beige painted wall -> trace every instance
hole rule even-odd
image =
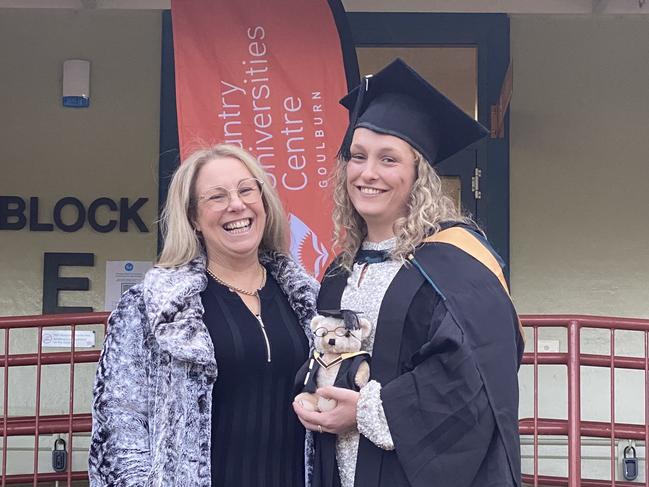
[[[105,260],[154,260],[156,252],[156,233],[159,125],[161,14],[154,11],[109,11],[17,10],[0,10],[0,114],[0,195],[39,196],[41,201],[41,220],[51,222],[52,205],[63,196],[76,196],[86,205],[100,196],[135,199],[146,196],[149,200],[139,213],[151,233],[140,233],[132,223],[128,233],[98,234],[87,225],[78,232],[66,233],[56,229],[52,232],[0,231],[0,316],[41,314],[43,252],[89,252],[95,254],[95,268],[63,268],[62,275],[88,277],[92,281],[89,292],[62,293],[59,304],[71,306],[93,306],[98,312],[104,308]],[[70,109],[61,107],[62,62],[73,57],[91,60],[91,103],[88,109]],[[35,369],[22,367],[11,371],[9,411],[11,415],[34,414]],[[48,399],[42,405],[43,414],[65,413],[68,405],[68,369],[62,365],[44,373],[43,392]],[[77,412],[88,411],[95,364],[77,366],[75,408]],[[11,438],[8,465],[10,472],[23,471],[23,458],[30,466],[31,456],[20,452],[21,447],[31,448],[34,440]],[[36,351],[36,333],[16,332],[11,341],[11,352]],[[74,468],[85,469],[87,442],[80,438],[76,443],[81,452],[74,459]],[[51,456],[45,451],[41,460],[43,471],[50,471]],[[41,442],[43,448],[50,449],[53,441],[46,436]],[[101,347],[103,335],[97,335],[97,346]]]
[[[511,51],[514,64],[514,92],[511,108],[511,268],[513,297],[520,313],[570,313],[649,318],[649,223],[647,198],[649,184],[649,19],[640,17],[513,16],[511,22]],[[609,421],[609,369],[582,368],[582,419]],[[642,371],[624,371],[616,373],[616,421],[644,423],[643,378]],[[565,367],[549,366],[540,369],[540,417],[567,418],[567,384]],[[581,464],[585,477],[610,478],[610,448],[608,440],[585,439]],[[547,475],[567,475],[565,438],[543,438],[540,453],[540,472]],[[533,368],[524,365],[520,372],[521,417],[533,416]],[[609,354],[609,334],[605,331],[585,330],[581,339],[582,353]],[[643,357],[643,337],[637,333],[626,332],[616,334],[616,353]],[[523,440],[523,466],[525,472],[532,472],[532,446]],[[562,351],[567,350],[565,333],[542,332],[541,338],[558,340]],[[644,446],[637,449],[644,462]]]
[[[523,313],[577,313],[649,317],[649,222],[647,198],[649,185],[649,19],[642,17],[550,17],[514,16],[511,23],[511,47],[514,64],[514,92],[511,108],[511,265],[513,294],[518,308]]]
[[[105,260],[151,260],[155,255],[156,236],[153,224],[157,211],[157,193],[160,55],[160,12],[113,12],[34,10],[0,10],[0,56],[2,68],[0,139],[2,172],[0,191],[1,195],[40,196],[42,219],[51,222],[51,215],[45,215],[61,197],[71,195],[88,204],[99,196],[136,198],[142,196],[150,199],[139,213],[152,232],[140,234],[132,224],[129,233],[112,232],[107,234],[97,233],[88,226],[75,233],[55,232],[1,231],[2,249],[0,255],[0,315],[37,314],[41,312],[43,252],[95,252],[95,269],[75,268],[71,275],[89,276],[92,282],[90,292],[63,293],[62,305],[90,305],[99,310],[103,309]],[[70,109],[61,107],[62,62],[72,57],[91,60],[91,103],[88,109]]]

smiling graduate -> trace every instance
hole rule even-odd
[[[335,185],[334,219],[337,243],[342,251],[325,275],[318,299],[318,309],[356,309],[372,323],[372,330],[362,347],[373,354],[370,381],[359,393],[328,386],[317,393],[337,400],[336,409],[323,413],[306,411],[297,404],[293,405],[303,424],[310,430],[341,435],[353,428],[360,432],[360,442],[347,445],[358,457],[354,468],[335,476],[314,464],[313,487],[416,487],[444,486],[465,487],[497,487],[520,486],[520,450],[518,428],[518,372],[524,345],[519,322],[503,277],[501,261],[480,229],[445,196],[434,166],[485,136],[487,131],[403,62],[398,59],[372,77],[368,77],[340,102],[350,110],[350,125],[340,152]]]

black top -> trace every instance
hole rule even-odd
[[[204,320],[213,341],[218,369],[218,376],[213,390],[211,452],[212,486],[226,487],[304,487],[304,445],[305,431],[292,410],[294,375],[308,357],[308,343],[296,317],[276,281],[268,274],[266,285],[260,292],[261,304],[261,315],[268,341],[268,347],[260,322],[248,309],[238,295],[209,277],[207,288],[201,295],[205,311]]]

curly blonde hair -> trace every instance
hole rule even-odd
[[[471,222],[469,218],[463,216],[452,200],[442,192],[442,183],[440,178],[423,155],[411,147],[416,167],[416,178],[411,191],[407,206],[407,215],[395,220],[393,227],[396,243],[391,253],[392,258],[402,261],[422,243],[425,238],[440,231],[440,222],[447,221]],[[349,197],[346,186],[346,172],[349,161],[339,158],[334,176],[334,197],[335,207],[333,212],[334,232],[334,247],[341,252],[337,261],[336,269],[340,268],[348,272],[352,269],[354,258],[367,234],[367,227],[363,219],[354,207]]]

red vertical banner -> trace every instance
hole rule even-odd
[[[311,274],[320,277],[331,258],[332,173],[336,154],[348,121],[346,112],[337,102],[347,91],[341,43],[332,11],[326,0],[172,0],[172,13],[179,140],[183,158],[199,147],[223,142],[235,144],[248,150],[258,158],[280,195],[289,215],[291,230],[291,252]]]

